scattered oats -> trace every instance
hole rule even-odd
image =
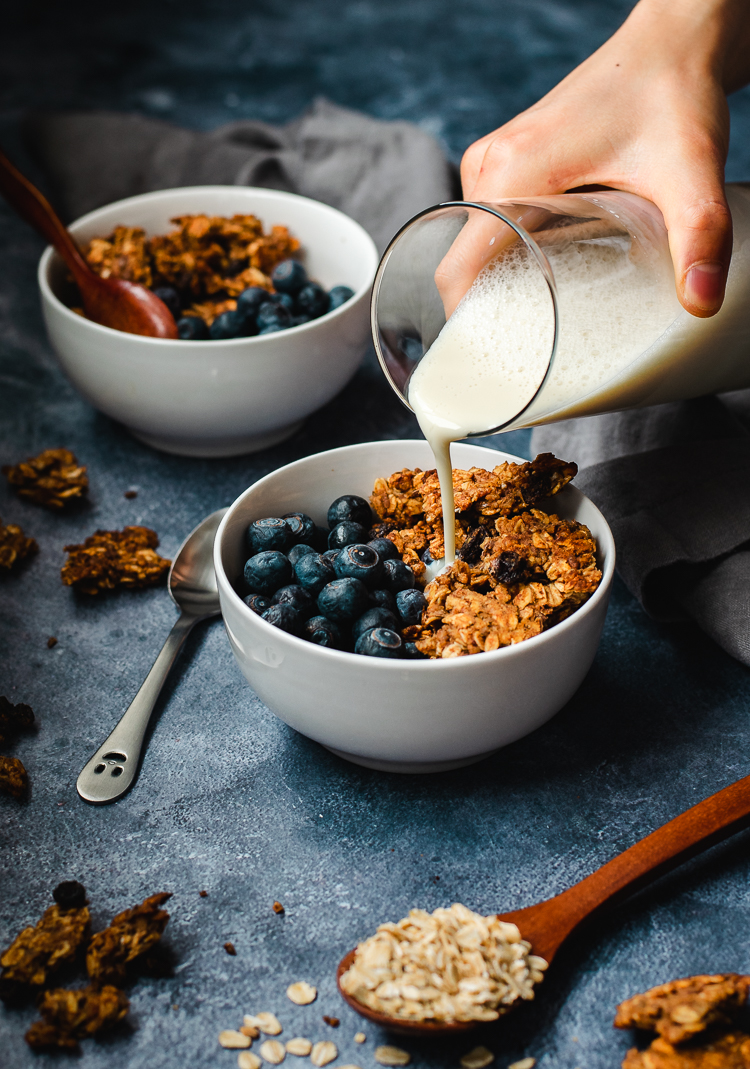
[[[376,1047],[374,1056],[376,1061],[381,1065],[390,1066],[405,1066],[409,1064],[411,1060],[411,1055],[402,1049],[392,1046],[385,1045]]]
[[[287,989],[286,993],[289,999],[294,1003],[298,1005],[306,1005],[312,1003],[317,998],[317,989],[304,981],[300,981],[292,984]]]
[[[258,1029],[254,1027],[243,1024],[239,1030],[243,1035],[247,1036],[252,1039],[258,1038],[259,1034],[260,1034]]]
[[[494,1061],[494,1054],[485,1047],[478,1045],[460,1059],[460,1065],[465,1069],[484,1069]]]
[[[536,1059],[532,1057],[527,1057],[509,1065],[507,1069],[533,1069],[536,1063]]]
[[[336,1045],[330,1041],[322,1041],[315,1043],[312,1049],[311,1058],[312,1063],[319,1069],[335,1059],[338,1055],[338,1051]]]
[[[340,1020],[336,1017],[327,1015],[323,1015],[323,1021],[330,1026],[335,1028],[340,1026]]]
[[[240,1032],[236,1030],[225,1030],[220,1033],[218,1038],[221,1046],[228,1049],[241,1049],[250,1047],[252,1041]]]
[[[278,901],[274,901],[272,907],[274,912],[279,915],[283,915],[285,912],[284,906]]]
[[[417,908],[399,922],[380,925],[375,935],[358,945],[352,966],[341,978],[341,990],[369,1008],[392,1017],[412,1020],[467,1021],[494,1021],[518,1000],[534,998],[534,985],[542,979],[546,961],[530,953],[531,947],[514,924],[502,921],[495,915],[484,917],[457,903],[447,909],[437,909],[431,914]]]
[[[289,1054],[303,1057],[309,1055],[312,1049],[312,1043],[307,1039],[301,1037],[290,1040],[286,1043],[286,1050]]]
[[[283,1044],[277,1040],[266,1040],[261,1045],[259,1049],[262,1058],[272,1064],[277,1065],[284,1061],[286,1052]]]
[[[227,942],[222,945],[228,955],[232,956],[236,956],[236,950],[232,942]]]
[[[366,1042],[366,1037],[365,1033],[361,1032],[357,1032],[354,1037],[354,1041],[359,1044]]]
[[[282,1033],[282,1027],[275,1015],[269,1012],[262,1012],[254,1016],[248,1015],[244,1017],[244,1024],[257,1028],[265,1034],[274,1036]]]
[[[360,1069],[362,1068],[354,1064],[348,1064],[343,1066],[339,1067],[339,1069]]]
[[[242,1051],[238,1056],[238,1069],[260,1069],[261,1064],[261,1060],[257,1055],[250,1051]]]

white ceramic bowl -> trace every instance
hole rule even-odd
[[[403,467],[429,469],[435,465],[425,441],[383,441],[350,446],[310,456],[281,468],[255,483],[232,505],[217,531],[214,559],[223,616],[230,643],[241,670],[256,693],[276,715],[292,727],[350,761],[381,770],[407,772],[440,771],[472,763],[532,731],[550,719],[575,693],[593,661],[604,621],[614,569],[615,551],[611,531],[597,507],[572,485],[555,497],[551,511],[587,524],[596,540],[603,579],[593,596],[570,617],[540,635],[512,647],[458,659],[414,661],[377,659],[322,648],[280,631],[252,612],[235,592],[232,584],[241,574],[246,556],[244,537],[248,524],[257,518],[305,510],[317,523],[324,524],[328,505],[344,492],[370,496],[376,476],[387,476]],[[453,447],[453,463],[460,468],[475,466],[491,469],[500,462],[519,458],[462,442]]]
[[[164,451],[193,456],[228,456],[254,451],[277,443],[295,432],[307,416],[331,399],[353,375],[370,340],[369,295],[379,256],[372,240],[362,227],[344,214],[320,202],[274,190],[228,186],[202,186],[160,191],[125,199],[87,214],[69,227],[80,243],[110,233],[118,223],[143,227],[149,235],[168,232],[172,217],[203,212],[218,215],[253,212],[265,225],[286,224],[301,243],[308,274],[327,289],[342,283],[354,289],[354,297],[339,309],[309,323],[267,336],[200,342],[149,338],[105,328],[72,312],[60,298],[65,290],[66,268],[50,247],[41,258],[38,274],[43,312],[51,343],[68,378],[93,406],[127,426],[137,438]]]

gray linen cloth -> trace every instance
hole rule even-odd
[[[419,211],[457,194],[457,176],[436,139],[415,125],[404,121],[382,121],[319,98],[303,116],[281,127],[250,120],[237,121],[207,132],[189,130],[136,114],[102,112],[39,114],[27,118],[24,132],[28,146],[50,178],[67,222],[101,205],[146,191],[191,185],[216,184],[261,186],[294,192],[328,203],[360,222],[382,251],[400,227]]]

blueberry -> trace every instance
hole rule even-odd
[[[318,594],[317,603],[320,613],[337,622],[347,622],[355,619],[362,615],[369,605],[369,597],[367,589],[360,580],[353,578],[342,578],[329,583]]]
[[[370,591],[370,600],[372,607],[383,608],[389,610],[396,618],[398,615],[396,600],[394,594],[387,590],[378,590]]]
[[[393,559],[399,559],[399,553],[394,543],[388,539],[384,538],[377,538],[369,541],[367,544],[374,549],[375,549],[382,561]]]
[[[324,553],[328,548],[328,541],[329,529],[316,525],[312,544],[319,552]]]
[[[329,292],[329,305],[328,310],[332,311],[338,308],[350,300],[354,295],[354,291],[349,287],[342,285],[331,288]]]
[[[414,642],[404,642],[404,658],[417,660],[420,659],[428,659],[426,655],[419,650]]]
[[[260,333],[269,327],[274,326],[278,329],[284,329],[290,325],[291,316],[289,311],[282,305],[272,301],[266,301],[260,307],[256,316],[256,320]]]
[[[261,615],[270,607],[272,603],[270,599],[260,594],[250,594],[243,599],[246,605],[256,614]]]
[[[292,531],[294,542],[312,545],[315,534],[315,525],[313,519],[306,514],[298,512],[284,514],[283,519],[285,520]]]
[[[405,626],[413,625],[421,623],[422,613],[427,603],[424,595],[420,590],[413,588],[400,590],[396,595],[396,601],[399,615]]]
[[[247,531],[247,544],[252,553],[258,553],[265,550],[278,550],[283,553],[293,544],[293,529],[286,523],[285,519],[277,517],[269,517],[257,520],[250,524]]]
[[[314,282],[309,282],[297,293],[295,306],[297,314],[307,315],[313,320],[328,312],[329,302],[329,297],[325,290],[318,284]]]
[[[366,539],[366,529],[360,524],[349,521],[344,521],[333,527],[328,536],[328,544],[329,548],[339,550],[353,544],[364,544]]]
[[[313,596],[301,586],[296,584],[289,584],[277,590],[271,600],[273,604],[288,604],[298,611],[302,619],[306,619],[315,614],[315,602]]]
[[[241,312],[235,310],[224,312],[217,316],[209,329],[209,337],[213,340],[224,340],[247,336],[248,321],[246,316]]]
[[[377,628],[385,628],[390,630],[397,631],[399,627],[396,616],[386,608],[370,608],[352,624],[351,634],[355,642],[367,631]]]
[[[270,296],[269,292],[261,287],[254,286],[246,289],[237,297],[237,310],[241,312],[246,318],[255,318],[260,307],[264,303],[268,301]]]
[[[202,318],[196,316],[185,316],[177,321],[178,337],[183,340],[205,340],[209,338],[209,330]]]
[[[424,564],[429,567],[431,564],[435,563],[435,559],[431,555],[429,548],[424,550],[421,556],[421,559]]]
[[[62,882],[56,886],[53,892],[53,899],[62,910],[75,909],[79,909],[86,905],[86,891],[84,886],[78,881],[72,880]]]
[[[293,567],[302,556],[317,552],[310,546],[304,543],[300,543],[292,546],[287,555],[289,560]]]
[[[304,555],[295,562],[294,569],[295,581],[312,595],[317,596],[323,588],[335,579],[335,571],[332,563],[318,554],[314,553]]]
[[[327,521],[330,529],[347,520],[369,528],[372,517],[370,505],[365,499],[356,495],[343,495],[335,500],[329,507],[327,515]],[[360,540],[366,543],[366,537]]]
[[[268,295],[268,300],[275,305],[283,307],[291,314],[294,308],[294,300],[292,296],[287,293],[277,292]]]
[[[154,288],[153,292],[167,307],[176,320],[178,319],[181,309],[181,303],[179,293],[174,287],[168,286]]]
[[[308,283],[308,277],[305,268],[298,260],[288,259],[277,264],[271,274],[271,279],[277,291],[287,294],[296,294]]]
[[[377,587],[382,577],[383,567],[378,553],[370,546],[356,543],[345,546],[339,553],[334,563],[336,574],[338,578],[352,577],[360,580],[370,587]]]
[[[262,614],[262,618],[276,627],[288,633],[295,635],[299,634],[303,625],[303,618],[299,612],[291,605],[287,603],[273,604],[267,611]]]
[[[335,562],[339,554],[340,550],[338,549],[330,549],[325,551],[322,555],[325,559],[330,560],[335,567]]]
[[[341,630],[334,622],[323,616],[317,615],[306,621],[302,630],[302,637],[313,643],[329,648],[341,649],[345,643]]]
[[[273,550],[260,552],[249,559],[246,563],[244,569],[244,577],[248,587],[253,592],[264,594],[271,594],[280,587],[290,582],[292,578],[292,567],[287,557],[279,551]]]
[[[365,632],[356,642],[354,652],[363,655],[384,658],[398,658],[402,656],[403,650],[403,643],[399,634],[392,630],[380,627]]]
[[[411,588],[415,586],[415,576],[410,567],[400,560],[388,560],[383,563],[384,574],[383,577],[383,586],[395,594]]]

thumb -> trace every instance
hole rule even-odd
[[[658,206],[663,213],[668,232],[670,250],[675,272],[677,294],[684,308],[694,316],[706,318],[716,314],[722,305],[732,251],[732,219],[725,195],[722,172],[696,174],[693,162],[692,173],[685,167],[677,184],[672,174],[657,187],[665,191]]]

